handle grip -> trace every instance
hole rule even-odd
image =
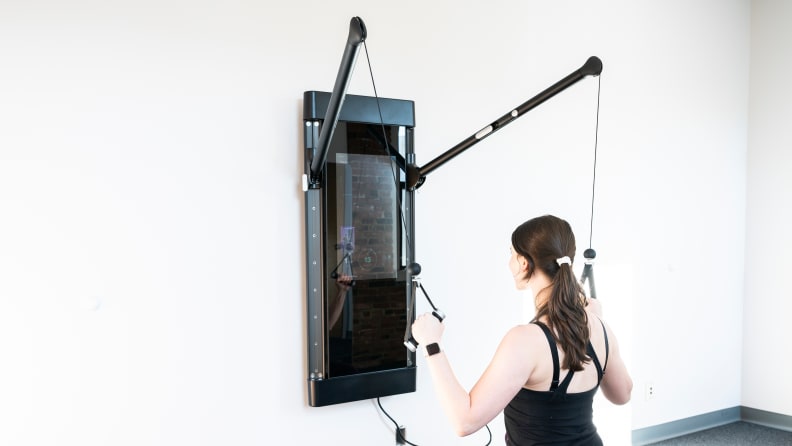
[[[411,332],[409,336],[404,342],[405,347],[412,352],[416,351],[419,344],[414,338]],[[437,309],[432,311],[432,315],[436,318],[442,323],[446,316],[441,310]]]

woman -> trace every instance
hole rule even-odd
[[[575,240],[570,225],[562,219],[548,215],[529,220],[516,228],[512,235],[512,249],[509,265],[517,289],[531,289],[535,300],[536,314],[531,323],[515,327],[508,331],[498,347],[490,364],[469,393],[459,384],[445,355],[439,345],[444,328],[443,324],[429,314],[420,315],[412,325],[413,338],[426,350],[426,360],[438,397],[457,434],[463,436],[476,432],[503,411],[506,428],[506,444],[518,446],[537,444],[598,445],[602,442],[592,422],[592,404],[594,395],[600,386],[607,400],[620,405],[629,401],[633,384],[621,357],[615,335],[603,321],[597,303],[586,298],[573,271],[571,261],[575,254]]]

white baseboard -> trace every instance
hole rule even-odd
[[[738,421],[743,421],[777,429],[792,432],[792,416],[742,406],[738,406],[671,422],[632,431],[632,444],[636,446],[645,445],[716,427]]]
[[[734,407],[732,408],[724,409],[675,421],[632,431],[632,444],[637,446],[649,444],[716,427],[741,420],[741,407]]]
[[[775,413],[747,407],[741,405],[740,410],[741,420],[781,430],[792,432],[792,416]]]

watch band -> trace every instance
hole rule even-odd
[[[438,343],[430,343],[432,344],[428,344],[425,346],[426,352],[426,356],[428,357],[440,353],[441,349]]]

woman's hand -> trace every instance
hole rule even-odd
[[[345,275],[340,275],[336,280],[336,285],[338,289],[339,293],[345,293],[350,287],[352,283],[353,279],[351,276]]]
[[[431,313],[425,313],[418,316],[412,325],[412,334],[414,339],[421,345],[426,345],[440,341],[444,330],[444,325]]]

